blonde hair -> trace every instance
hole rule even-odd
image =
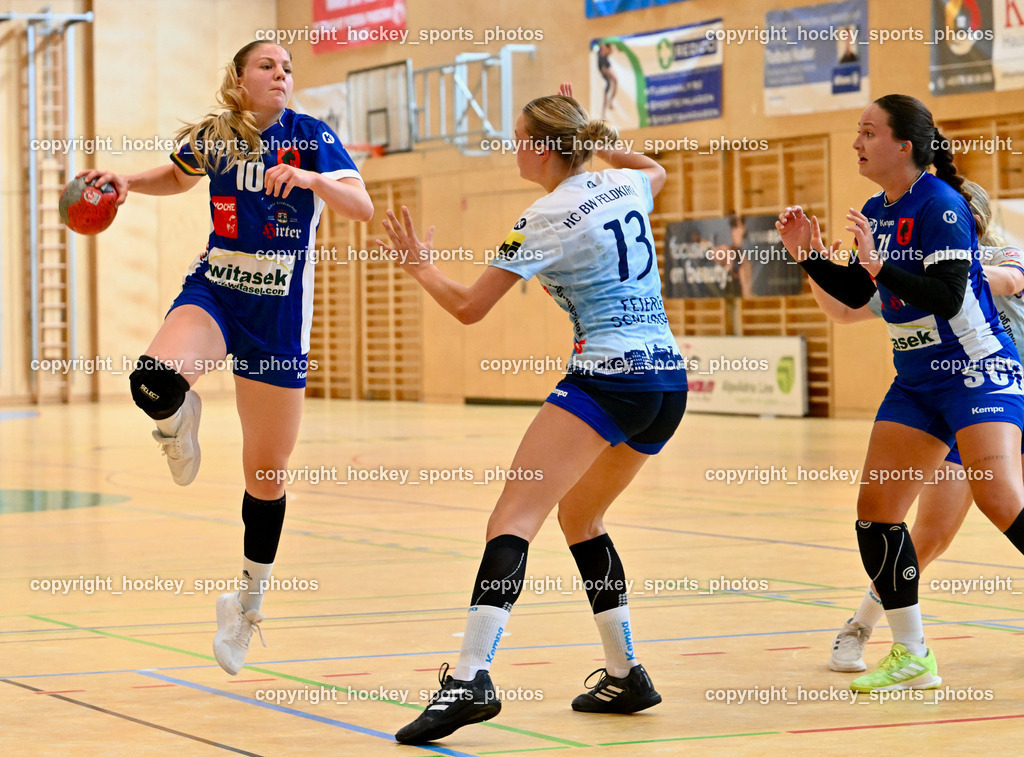
[[[990,247],[1001,247],[1006,246],[1007,242],[991,225],[992,213],[989,195],[984,188],[972,181],[964,180],[961,190],[970,196],[970,207],[978,222],[977,230],[979,245]]]
[[[591,120],[587,112],[575,99],[560,94],[534,99],[523,108],[525,130],[533,139],[542,141],[542,145],[555,152],[568,166],[570,173],[591,158],[595,148],[618,141],[618,133],[614,126],[603,120]]]
[[[206,171],[216,168],[222,158],[226,159],[224,170],[229,169],[241,161],[260,157],[264,151],[256,114],[245,107],[247,93],[244,86],[239,83],[239,79],[252,53],[260,46],[275,43],[264,40],[256,40],[247,44],[235,53],[231,63],[226,67],[224,77],[216,97],[220,109],[212,111],[195,123],[187,124],[177,131],[174,138],[180,143],[186,141],[190,144],[201,170]]]

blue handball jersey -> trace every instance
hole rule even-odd
[[[567,374],[591,378],[620,391],[671,391],[687,389],[684,363],[668,323],[661,294],[661,283],[648,216],[654,205],[649,178],[641,171],[620,168],[572,175],[526,210],[502,245],[492,265],[517,274],[526,280],[536,275],[556,303],[568,314],[574,333],[574,346],[568,365]]]
[[[887,322],[898,380],[911,387],[944,382],[962,374],[983,358],[999,355],[1014,363],[1018,360],[1016,350],[1003,328],[976,254],[978,244],[973,216],[965,199],[946,182],[926,172],[895,202],[887,204],[884,191],[867,200],[862,211],[869,221],[876,248],[887,263],[921,276],[929,266],[942,261],[958,259],[971,261],[964,300],[958,314],[947,320],[909,304],[882,285],[878,286],[883,318]]]
[[[283,162],[333,179],[361,177],[338,137],[326,124],[314,118],[285,109],[279,121],[262,131],[264,150],[260,160],[241,161],[228,170],[209,170],[211,227],[207,248],[193,263],[186,278],[202,278],[263,351],[273,354],[295,355],[308,353],[312,311],[315,255],[311,255],[324,201],[310,189],[293,188],[286,199],[265,193],[264,177],[266,170]],[[186,143],[171,158],[180,169],[192,176],[202,175],[190,144]]]

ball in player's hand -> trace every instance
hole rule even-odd
[[[117,212],[117,193],[112,184],[108,183],[99,188],[79,177],[69,182],[62,192],[59,203],[59,211],[62,222],[75,232],[86,235],[96,234],[106,229],[112,222]]]

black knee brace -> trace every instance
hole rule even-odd
[[[137,362],[135,369],[130,376],[131,393],[136,404],[154,420],[161,420],[172,416],[182,405],[189,387],[187,380],[176,371],[149,356],[142,355]]]
[[[894,524],[864,521],[857,521],[858,542],[863,564],[885,609],[890,610],[911,606],[918,603],[919,568],[915,551],[905,523]]]

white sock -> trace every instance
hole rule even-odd
[[[273,563],[266,564],[258,563],[243,557],[242,587],[239,593],[239,599],[244,612],[254,609],[259,611],[262,604],[264,591],[272,573]]]
[[[452,674],[453,678],[460,681],[472,681],[479,670],[489,670],[502,635],[509,621],[510,613],[504,609],[488,605],[474,605],[469,610],[461,649],[457,666]]]
[[[860,623],[870,629],[874,629],[885,613],[883,606],[874,591],[870,586],[865,595],[859,608],[851,620]]]
[[[608,675],[617,678],[625,678],[632,668],[639,664],[634,651],[628,606],[620,606],[595,614],[594,618],[599,630],[605,654],[605,665]]]
[[[155,421],[157,428],[164,437],[171,437],[176,436],[181,426],[183,415],[183,405],[171,416],[167,418]]]
[[[922,657],[927,656],[927,649],[924,638],[923,627],[919,604],[914,605],[885,612],[891,630],[894,643],[902,643],[910,653]]]

